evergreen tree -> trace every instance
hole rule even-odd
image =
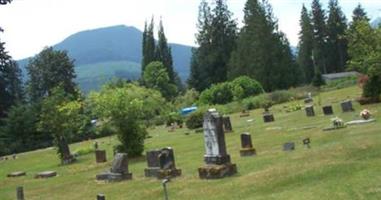
[[[303,5],[302,9],[301,14],[300,24],[301,30],[299,33],[299,42],[298,47],[299,45],[298,58],[298,63],[302,69],[303,69],[306,82],[309,83],[311,82],[314,76],[314,67],[312,59],[313,41],[313,30],[311,22],[311,18],[305,6]]]
[[[361,4],[357,4],[359,5],[354,9],[352,17],[352,23],[358,21],[360,21],[365,20],[369,22],[370,19],[367,17],[367,13],[365,11],[362,7]]]
[[[328,37],[327,52],[327,61],[328,59],[327,66],[329,73],[338,72],[343,72],[345,69],[345,65],[347,61],[348,57],[347,52],[347,40],[345,36],[345,33],[347,29],[346,18],[338,4],[338,0],[329,0],[329,14],[327,22],[327,33]]]
[[[323,73],[327,73],[328,72],[327,67],[327,52],[326,54],[327,46],[327,39],[326,22],[325,24],[326,18],[325,13],[319,1],[320,0],[313,0],[312,5],[312,15],[313,32],[314,46],[313,50],[316,65],[318,66],[318,70]]]
[[[66,93],[75,95],[77,94],[76,85],[74,82],[75,77],[76,77],[74,69],[74,61],[69,58],[66,51],[53,50],[52,46],[43,50],[35,57],[30,60],[27,67],[29,78],[28,85],[28,89],[29,97],[32,102],[39,102],[42,97],[49,96],[52,89],[61,85]]]
[[[300,75],[300,71],[294,60],[287,40],[282,32],[278,31],[277,26],[277,22],[273,17],[271,5],[266,1],[259,2],[258,0],[248,0],[245,5],[244,12],[244,25],[240,32],[237,44],[237,49],[233,52],[229,70],[229,78],[231,79],[242,75],[246,75],[257,80],[261,83],[265,90],[270,91],[281,88],[284,89],[294,85],[299,81],[297,76]]]
[[[212,84],[222,82],[227,80],[227,68],[231,53],[235,47],[235,41],[237,37],[237,26],[235,20],[231,19],[233,14],[229,11],[225,0],[215,0],[215,6],[212,11],[208,4],[204,1],[201,2],[199,9],[199,15],[197,27],[198,27],[198,33],[196,36],[196,41],[199,46],[199,48],[193,52],[191,64],[191,76],[188,83],[197,90],[201,91],[208,87]]]
[[[143,40],[142,45],[143,43],[142,52],[142,60],[141,73],[143,77],[143,75],[145,68],[150,62],[155,61],[155,47],[154,28],[154,19],[152,16],[151,21],[147,28],[147,22],[145,25],[145,29],[143,33]]]
[[[168,46],[166,36],[165,36],[163,24],[161,20],[160,21],[158,35],[158,43],[156,47],[156,52],[155,50],[156,57],[155,61],[157,61],[162,62],[167,71],[170,83],[175,83],[175,77],[177,76],[176,73],[173,68],[173,61],[171,52],[171,48]]]
[[[6,111],[13,105],[22,101],[23,95],[22,90],[21,71],[16,62],[9,56],[4,47],[5,43],[0,41],[0,118],[6,116]]]
[[[192,51],[190,75],[188,81],[189,87],[194,88],[198,91],[201,91],[208,87],[210,82],[206,69],[209,67],[208,52],[210,51],[211,41],[211,28],[212,16],[211,9],[206,1],[202,0],[199,6],[198,19],[197,26],[198,32],[196,35],[196,43],[200,46],[197,48],[193,48]]]

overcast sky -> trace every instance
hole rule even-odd
[[[169,42],[191,45],[195,45],[194,40],[198,10],[199,0],[14,0],[10,5],[0,6],[0,26],[6,31],[0,35],[0,39],[6,43],[6,47],[9,52],[15,59],[19,59],[31,56],[41,51],[43,47],[56,44],[64,39],[68,36],[79,31],[122,24],[129,26],[134,26],[141,30],[144,28],[144,21],[154,15],[158,21],[161,15],[167,36]],[[279,28],[286,34],[292,45],[296,46],[298,41],[300,11],[303,3],[309,8],[312,0],[269,0],[273,7],[274,15],[279,19]],[[339,0],[341,7],[349,19],[353,10],[360,2],[371,18],[381,17],[381,0]],[[229,9],[234,13],[234,16],[241,25],[243,17],[243,8],[246,0],[228,0]],[[329,0],[321,0],[322,4],[326,8]]]

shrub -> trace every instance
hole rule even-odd
[[[201,128],[203,125],[203,120],[204,112],[200,111],[196,111],[196,112],[191,113],[186,120],[186,126],[190,129],[194,129]]]
[[[254,96],[259,94],[264,93],[263,87],[262,87],[260,83],[255,80],[250,78],[247,76],[241,76],[235,79],[230,83],[233,93],[235,99],[242,99],[250,96]]]
[[[269,94],[270,100],[275,104],[283,103],[288,101],[292,99],[295,99],[295,95],[291,92],[286,90],[277,90],[279,91],[275,91]]]
[[[201,93],[200,98],[200,102],[206,104],[225,104],[231,102],[233,99],[233,93],[230,84],[227,82],[222,83],[216,84],[211,86],[211,88],[205,90]]]
[[[181,115],[177,112],[172,112],[168,114],[167,117],[166,121],[166,125],[169,126],[173,123],[177,123],[178,125],[183,123],[183,119]]]
[[[89,154],[95,152],[95,151],[94,147],[90,146],[91,147],[82,147],[78,149],[75,150],[73,154],[76,155],[80,156]]]
[[[260,108],[262,108],[266,105],[272,104],[271,103],[271,101],[268,95],[269,94],[261,94],[263,95],[254,96],[256,97],[251,97],[247,98],[242,101],[244,109],[249,110]]]

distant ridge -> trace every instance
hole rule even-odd
[[[100,85],[114,77],[118,77],[132,79],[136,79],[140,77],[140,64],[142,57],[142,32],[135,27],[122,25],[113,26],[82,31],[71,35],[58,44],[53,45],[54,49],[62,50],[66,50],[71,58],[75,60],[77,76],[77,81],[80,86],[85,92],[98,89]],[[174,67],[183,81],[188,78],[190,69],[191,46],[170,43],[174,62]],[[25,67],[27,63],[27,58],[19,61],[20,66],[22,67],[25,75]]]

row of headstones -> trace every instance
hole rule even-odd
[[[349,100],[346,100],[346,101],[341,102],[341,107],[343,112],[349,112],[354,111],[352,104],[353,103]],[[305,108],[306,115],[309,117],[315,116],[314,108],[313,105],[307,105]],[[322,112],[323,110],[324,115],[332,115],[334,114],[333,109],[331,105],[327,105],[322,107]]]

